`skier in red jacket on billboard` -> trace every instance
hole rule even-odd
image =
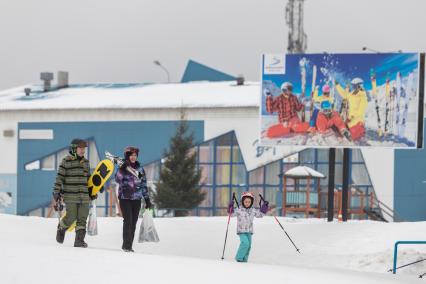
[[[287,135],[291,133],[303,133],[307,131],[309,127],[309,122],[302,122],[298,116],[298,112],[303,110],[303,105],[298,99],[292,92],[293,88],[292,84],[290,82],[286,82],[281,85],[281,89],[282,93],[277,97],[274,98],[267,88],[266,92],[266,108],[267,112],[271,113],[278,112],[279,119],[279,123],[271,126],[267,129],[266,133],[266,137],[273,138],[282,137]]]

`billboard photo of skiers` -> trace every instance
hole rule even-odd
[[[419,105],[423,106],[423,100],[419,93],[420,53],[339,54],[266,54],[262,56],[261,117],[261,144],[269,146],[283,145],[288,146],[327,147],[372,147],[413,148],[422,147],[421,143],[422,133],[418,133],[418,129],[422,129],[422,116],[419,112]]]

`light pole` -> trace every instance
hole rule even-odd
[[[402,53],[402,50],[393,51],[387,52],[383,52],[373,49],[364,46],[363,48],[362,46],[362,50],[365,51],[370,51],[376,53]]]
[[[158,66],[166,72],[167,76],[168,83],[170,83],[170,76],[169,72],[158,60],[154,60],[153,63]]]

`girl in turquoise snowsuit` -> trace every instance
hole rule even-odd
[[[237,233],[240,239],[240,245],[238,249],[237,254],[235,258],[237,262],[247,262],[249,255],[251,247],[252,238],[253,230],[253,223],[254,217],[261,218],[265,215],[268,210],[268,202],[266,201],[261,205],[260,209],[253,208],[254,199],[253,195],[249,192],[243,192],[241,199],[241,208],[234,209],[234,202],[232,201],[229,205],[228,212],[233,214],[231,216],[237,216]]]

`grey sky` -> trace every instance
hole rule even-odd
[[[258,80],[260,56],[262,52],[284,52],[287,45],[287,29],[284,18],[284,8],[287,1],[281,0],[157,0],[153,1],[137,0],[75,0],[71,1],[57,0],[0,0],[0,89],[39,82],[39,71],[69,70],[71,82],[162,82],[167,78],[162,70],[152,64],[153,59],[159,59],[170,71],[172,81],[179,81],[187,61],[190,58],[235,75],[242,73],[250,80]],[[405,51],[426,51],[426,34],[423,30],[426,25],[425,9],[426,1],[418,0],[307,0],[305,4],[305,30],[308,35],[308,52],[361,52],[361,47],[365,45],[378,50],[389,51],[401,49]]]

